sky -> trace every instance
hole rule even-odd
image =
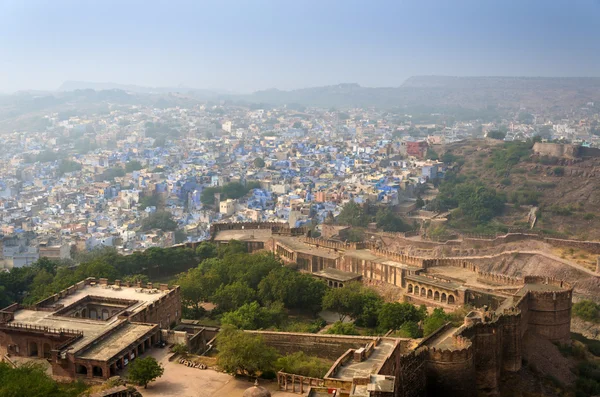
[[[226,90],[241,93],[270,88],[291,89],[343,83],[358,83],[364,86],[399,86],[412,75],[490,76],[600,76],[600,0],[364,0],[173,0],[165,1],[143,0],[0,0],[0,93],[28,89],[55,90],[66,80],[121,83],[155,87],[176,86]]]

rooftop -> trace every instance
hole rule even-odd
[[[322,270],[314,273],[313,272],[313,276],[321,277],[338,281],[345,282],[357,279],[361,277],[361,275],[356,273],[339,270],[335,268],[326,268]]]
[[[355,361],[353,360],[341,367],[334,376],[335,378],[344,379],[351,379],[355,377],[364,377],[372,374],[376,374],[379,369],[386,359],[392,352],[396,344],[396,340],[382,339],[378,345],[374,349],[370,356],[365,361]]]
[[[156,325],[133,323],[126,323],[126,324],[114,332],[110,334],[107,338],[78,354],[78,357],[86,359],[104,361],[110,360],[114,356],[118,354],[121,350],[156,327]]]
[[[23,309],[17,310],[14,314],[14,320],[11,322],[42,327],[71,329],[83,332],[83,337],[77,341],[71,346],[74,353],[91,342],[105,332],[119,325],[123,320],[116,317],[112,317],[105,321],[86,318],[54,315],[58,308],[54,311]],[[155,290],[155,293],[146,293],[147,289],[132,287],[121,287],[120,289],[106,288],[111,286],[91,285],[84,284],[81,288],[53,303],[60,305],[68,306],[89,296],[126,299],[137,302],[127,308],[128,313],[134,314],[165,296],[169,291]]]

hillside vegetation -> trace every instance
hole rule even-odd
[[[446,210],[455,208],[449,227],[464,231],[483,232],[505,231],[509,228],[528,228],[527,219],[532,207],[537,207],[537,221],[533,230],[560,237],[588,239],[600,239],[600,188],[600,159],[571,160],[537,155],[532,152],[533,142],[506,142],[488,139],[470,141],[448,146],[443,158],[450,159],[456,165],[454,171],[448,173],[448,178],[440,183],[440,194],[432,205],[435,210]]]

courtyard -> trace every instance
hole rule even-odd
[[[173,354],[166,349],[151,349],[144,355],[154,357],[165,369],[163,376],[155,381],[150,383],[147,389],[138,388],[144,397],[242,397],[244,391],[254,384],[243,377],[238,379],[226,374],[209,369],[202,370],[185,366],[174,361],[169,362],[168,358]],[[259,385],[270,390],[273,397],[296,397],[299,395],[278,390],[277,382],[263,381]],[[121,375],[126,378],[126,371]]]

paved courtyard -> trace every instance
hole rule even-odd
[[[144,397],[241,397],[245,389],[252,386],[252,382],[242,379],[236,379],[229,375],[212,370],[201,370],[184,366],[174,361],[169,363],[168,358],[171,353],[166,349],[152,349],[146,354],[155,357],[165,368],[163,376],[156,381],[149,384],[147,389],[138,388]],[[277,391],[277,383],[264,381],[260,385],[267,388],[271,391],[273,397],[298,397],[298,394]]]

